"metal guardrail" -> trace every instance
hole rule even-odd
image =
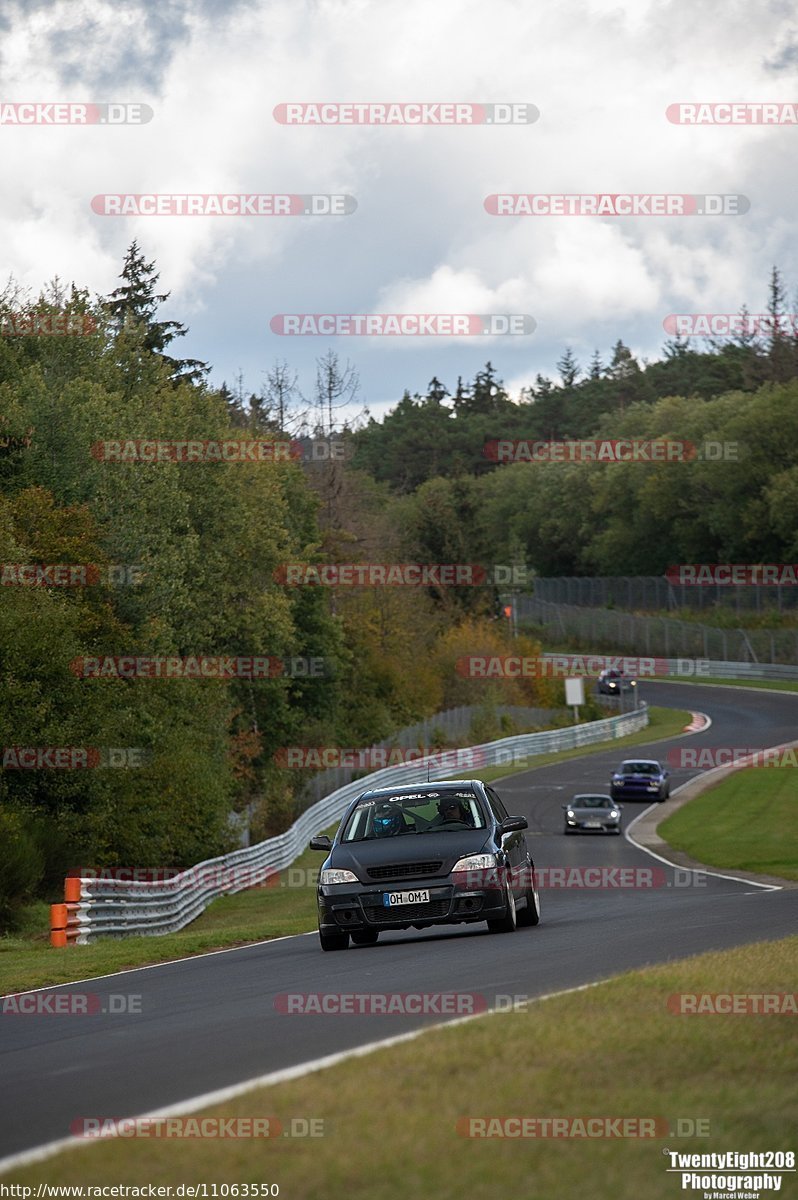
[[[86,944],[103,937],[169,934],[187,926],[218,896],[236,893],[255,886],[268,886],[278,872],[289,866],[305,849],[311,837],[340,819],[351,799],[371,788],[425,782],[431,772],[440,779],[456,776],[481,768],[512,763],[524,758],[618,738],[645,728],[649,719],[645,705],[631,713],[542,733],[516,735],[464,750],[444,751],[413,763],[386,768],[347,784],[314,804],[285,832],[262,842],[198,864],[164,882],[155,882],[93,878],[69,878],[65,884],[65,903],[51,908],[51,941],[53,945]]]
[[[763,680],[778,681],[798,680],[798,665],[786,664],[739,662],[728,662],[709,660],[707,676],[713,678]],[[673,674],[679,678],[676,664],[684,660],[666,660],[673,664]],[[695,674],[692,678],[700,682],[701,676]]]
[[[688,679],[700,682],[701,678],[746,679],[768,681],[782,681],[798,680],[798,665],[689,659],[617,654],[586,654],[579,651],[565,651],[560,654],[545,652],[541,657],[545,659],[597,659],[606,660],[606,665],[626,660],[632,664],[626,673],[641,679],[657,678]],[[596,663],[596,671],[590,672],[597,675],[601,667]],[[611,697],[594,697],[604,702]],[[581,673],[575,670],[574,675]]]

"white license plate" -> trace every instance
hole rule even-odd
[[[585,824],[585,828],[596,829],[602,828],[602,823],[599,821],[586,821]]]
[[[430,897],[429,890],[418,890],[416,891],[383,893],[383,906],[390,908],[403,905],[407,905],[430,902]]]

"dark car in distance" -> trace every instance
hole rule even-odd
[[[599,693],[609,695],[618,695],[624,692],[634,692],[637,687],[637,681],[615,668],[610,668],[602,671],[599,676],[597,685]]]
[[[621,806],[606,794],[578,794],[573,797],[570,803],[562,806],[565,812],[564,834],[586,831],[607,832],[617,834],[621,834]]]
[[[498,794],[484,782],[471,780],[433,782],[366,791],[350,803],[332,842],[326,835],[312,838],[310,848],[328,852],[320,873],[317,897],[320,946],[324,951],[345,950],[351,941],[357,945],[373,945],[383,931],[486,921],[491,932],[513,932],[517,926],[538,925],[540,912],[534,867],[525,837],[526,817],[508,815]]]
[[[670,794],[669,772],[656,760],[633,759],[624,761],[612,776],[610,790],[611,799],[616,800],[626,797],[632,799],[648,799],[660,801],[666,800]]]

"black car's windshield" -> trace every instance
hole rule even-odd
[[[430,833],[461,832],[468,829],[486,829],[485,815],[479,801],[472,791],[447,789],[435,792],[386,794],[364,797],[353,810],[343,832],[341,841],[346,842]]]
[[[628,762],[623,764],[622,769],[622,774],[632,774],[655,775],[659,774],[659,768],[657,764],[649,762]]]
[[[603,796],[581,796],[574,798],[573,806],[583,808],[595,808],[608,807],[612,805],[612,801],[608,798]]]

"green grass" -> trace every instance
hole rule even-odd
[[[30,906],[24,915],[23,924],[16,934],[0,938],[0,992],[22,990],[53,984],[62,983],[276,937],[306,932],[316,928],[315,885],[311,876],[300,884],[300,872],[320,867],[324,856],[319,852],[307,851],[281,875],[279,886],[251,890],[218,899],[184,931],[159,937],[109,939],[87,946],[56,949],[49,945],[49,906],[42,903]],[[689,719],[689,712],[651,707],[649,727],[639,733],[578,749],[537,756],[525,765],[494,767],[454,778],[480,778],[489,782],[518,772],[617,746],[619,750],[655,738],[667,738],[681,731]],[[332,836],[336,826],[327,831]]]
[[[796,801],[798,797],[798,769],[786,765],[781,767],[758,767],[737,771],[709,791],[692,800],[659,825],[657,831],[672,846],[711,866],[752,871],[792,880],[798,879],[798,847],[796,843]]]
[[[21,990],[80,979],[271,938],[305,932],[316,927],[316,888],[307,868],[319,868],[324,858],[323,853],[307,850],[280,877],[274,886],[252,889],[216,900],[200,917],[184,930],[161,937],[138,937],[105,940],[88,946],[73,946],[57,949],[49,946],[49,906],[40,903],[26,914],[25,925],[18,935],[0,938],[0,992]],[[34,935],[31,930],[34,915],[39,919],[39,932]],[[300,882],[303,871],[307,882]]]
[[[692,715],[687,711],[649,706],[649,725],[639,732],[587,746],[530,757],[526,762],[469,771],[453,778],[476,778],[489,783],[535,768],[576,758],[617,746],[619,750],[632,746],[673,737],[680,733],[690,721]]]
[[[413,1042],[378,1051],[288,1083],[256,1090],[202,1113],[226,1119],[274,1116],[285,1123],[293,1117],[324,1121],[324,1136],[315,1139],[113,1140],[82,1147],[4,1176],[3,1183],[80,1185],[274,1182],[287,1200],[423,1200],[494,1200],[498,1197],[556,1197],[560,1200],[671,1200],[680,1194],[680,1176],[666,1174],[665,1149],[686,1153],[793,1150],[798,1108],[794,1069],[795,1019],[785,1015],[678,1015],[668,1009],[668,997],[678,993],[781,993],[793,990],[797,937],[706,955],[624,975],[588,990],[531,1004],[526,1010],[479,1018],[460,1026],[430,1031]],[[654,1138],[480,1140],[457,1133],[462,1118],[508,1117],[633,1117],[659,1120]],[[507,946],[511,961],[526,938],[531,952],[542,929],[518,932]],[[708,1122],[707,1137],[675,1136],[676,1122]],[[390,1017],[374,1019],[374,1039],[392,1034]]]
[[[717,685],[754,688],[758,689],[778,691],[798,692],[798,680],[773,681],[769,680],[725,679],[715,677],[667,678],[663,677],[661,682],[676,683]],[[655,680],[647,680],[647,682],[658,682]]]

